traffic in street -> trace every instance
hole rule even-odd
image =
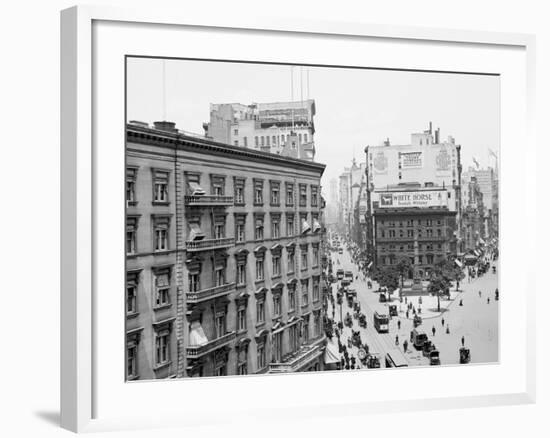
[[[329,292],[333,297],[329,299],[327,314],[334,322],[339,339],[342,367],[352,369],[366,368],[367,361],[359,358],[377,357],[381,368],[389,366],[420,366],[461,364],[461,347],[469,351],[471,363],[488,363],[498,356],[498,296],[495,300],[495,291],[498,287],[496,261],[492,263],[496,268],[472,279],[466,275],[452,299],[442,303],[440,312],[426,307],[433,297],[420,295],[400,297],[399,291],[385,295],[387,302],[380,302],[380,285],[363,272],[353,260],[348,246],[343,244],[341,254],[338,249],[329,252],[334,281],[329,286]],[[375,328],[375,313],[387,318],[387,331]],[[414,307],[415,313],[421,311],[424,303],[424,315],[417,313],[421,322],[416,328],[412,311],[406,312]],[[339,280],[337,274],[340,270],[349,275]],[[429,348],[423,348],[424,344],[431,344]],[[397,313],[390,316],[390,309]],[[347,287],[346,277],[351,281]],[[392,363],[402,361],[400,365]],[[347,362],[344,353],[348,356]]]

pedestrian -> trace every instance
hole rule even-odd
[[[397,324],[398,330],[400,330],[401,326],[401,321],[399,320],[398,319]]]
[[[462,345],[464,348],[465,340],[464,335],[463,337],[462,335],[461,340]]]
[[[478,291],[479,296],[481,299],[482,293],[481,291]]]
[[[411,331],[410,334],[410,341],[413,342],[414,336],[414,331]]]
[[[432,326],[432,335],[435,336],[436,331],[435,326]]]
[[[444,318],[442,318],[441,322],[442,328],[445,324],[445,322]]]
[[[409,310],[407,310],[406,313],[406,318],[409,319]]]
[[[450,334],[450,331],[448,323],[446,329],[446,334]]]
[[[397,345],[398,347],[399,343],[399,339],[398,335],[396,335],[395,340],[395,345]]]
[[[459,306],[463,306],[463,301],[462,298],[459,302]]]
[[[406,353],[408,348],[408,343],[406,339],[403,344],[403,348],[405,353]]]
[[[487,304],[490,304],[490,299],[491,298],[487,297]]]
[[[405,302],[407,305],[408,302],[407,297],[405,297]]]

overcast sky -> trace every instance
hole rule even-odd
[[[392,144],[410,144],[410,134],[428,129],[429,120],[433,122],[433,129],[440,127],[442,140],[451,134],[457,143],[462,145],[463,169],[473,164],[472,157],[476,157],[481,166],[493,165],[494,159],[489,157],[487,148],[499,151],[499,78],[492,76],[317,67],[302,68],[303,88],[300,87],[300,67],[294,67],[294,99],[307,98],[307,72],[309,68],[309,95],[316,103],[315,128],[316,161],[328,164],[322,184],[327,191],[329,180],[338,176],[353,158],[364,161],[364,146],[379,145],[388,136]],[[202,123],[209,121],[209,103],[239,103],[291,101],[291,66],[178,60],[163,60],[131,57],[128,61],[127,94],[127,120],[138,120],[150,123],[165,118],[176,123],[179,129],[203,134]]]

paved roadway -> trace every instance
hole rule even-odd
[[[494,299],[494,291],[497,286],[497,275],[491,272],[470,282],[466,280],[460,285],[461,291],[456,298],[440,316],[424,318],[421,327],[440,352],[441,365],[458,364],[462,335],[465,340],[465,346],[471,350],[472,363],[483,363],[498,361],[498,303]],[[351,335],[351,330],[360,331],[362,342],[368,344],[371,352],[381,353],[383,366],[384,352],[396,348],[395,341],[396,334],[399,339],[399,347],[403,352],[403,341],[407,339],[409,344],[406,356],[410,366],[422,366],[429,365],[428,359],[412,346],[409,338],[413,320],[405,318],[405,304],[399,304],[399,299],[394,296],[393,303],[401,307],[399,317],[391,318],[389,334],[378,333],[373,326],[373,311],[387,314],[388,303],[378,303],[377,284],[373,282],[373,288],[369,289],[361,274],[355,279],[358,272],[357,266],[353,264],[349,253],[345,249],[343,255],[332,251],[333,273],[339,268],[354,272],[354,280],[350,287],[356,290],[358,299],[361,305],[361,312],[365,313],[367,321],[367,329],[360,328],[357,320],[353,319],[353,328],[344,327],[343,336],[344,343]],[[344,297],[341,314],[344,318],[348,311],[353,314]],[[340,306],[335,305],[335,321],[340,321]],[[336,298],[338,283],[334,283],[331,290]],[[357,350],[354,346],[350,351],[353,356],[357,356]],[[328,315],[332,316],[332,309],[329,302]],[[417,297],[411,297],[412,302],[417,305]],[[401,321],[401,329],[397,329],[397,320]],[[444,330],[448,324],[450,334]],[[432,336],[432,326],[437,330]],[[461,298],[464,306],[458,306]],[[478,291],[482,291],[482,298],[479,297]]]

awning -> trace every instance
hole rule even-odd
[[[480,243],[485,244],[484,238],[483,240],[480,236],[479,241]]]
[[[373,264],[373,261],[372,261],[367,265],[367,269],[370,269]]]
[[[326,346],[324,358],[324,363],[327,364],[340,363],[341,359],[340,358],[338,346],[331,340],[329,341],[328,341]]]
[[[321,226],[317,219],[314,219],[313,222],[313,232],[316,233],[321,230]]]
[[[461,262],[457,259],[455,259],[455,261],[456,265],[460,267],[461,269],[463,266],[462,262]]]
[[[311,229],[307,221],[305,220],[303,220],[302,223],[302,234],[308,233],[307,232]]]
[[[194,241],[201,240],[205,238],[205,236],[200,227],[197,223],[191,223],[189,224],[190,230],[189,239],[187,240]]]
[[[191,324],[189,336],[189,346],[193,347],[194,346],[201,346],[205,345],[209,342],[199,321],[193,321]]]
[[[198,183],[194,182],[189,182],[189,187],[191,196],[201,196],[205,195],[205,190],[200,187]]]

